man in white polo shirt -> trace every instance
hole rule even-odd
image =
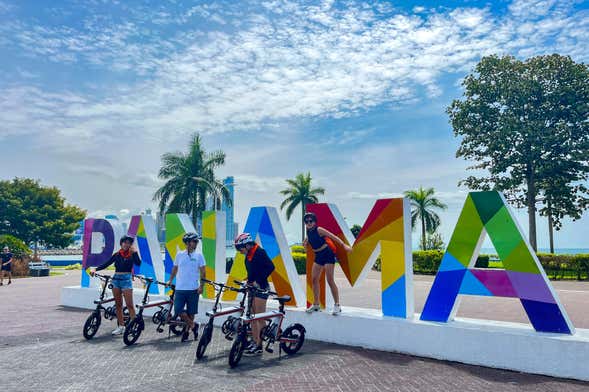
[[[198,312],[198,307],[199,295],[202,293],[201,280],[206,278],[206,264],[203,255],[196,252],[196,248],[200,239],[197,233],[186,233],[183,237],[183,241],[186,246],[186,250],[178,252],[176,256],[168,284],[171,285],[174,278],[176,276],[174,306],[174,311],[186,324],[182,337],[182,342],[188,340],[190,330],[192,330],[194,335],[194,340],[196,340],[198,335],[198,323],[194,323],[194,317]]]

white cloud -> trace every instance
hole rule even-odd
[[[239,17],[245,25],[234,31],[212,31],[205,33],[183,24],[183,33],[157,40],[143,28],[143,21],[133,20],[105,24],[98,16],[85,21],[85,32],[66,26],[52,28],[15,22],[11,26],[14,37],[25,52],[58,62],[85,62],[117,71],[130,71],[150,77],[122,91],[104,94],[104,98],[67,93],[77,97],[77,102],[62,101],[57,106],[45,92],[33,87],[8,87],[7,97],[0,104],[0,135],[49,131],[60,139],[73,136],[111,138],[123,129],[130,134],[142,133],[150,137],[167,138],[170,132],[179,136],[196,129],[208,133],[259,128],[268,123],[306,117],[345,117],[385,103],[397,106],[420,99],[420,88],[429,98],[443,94],[439,80],[446,72],[467,72],[481,55],[492,53],[510,53],[530,55],[556,50],[566,53],[569,49],[580,61],[588,57],[587,14],[568,12],[560,1],[517,1],[511,4],[509,14],[497,17],[484,8],[458,8],[448,12],[429,13],[422,16],[408,15],[352,4],[344,9],[334,8],[330,2],[315,6],[287,1],[265,3],[268,13],[245,13]],[[186,12],[185,18],[194,14],[211,19],[216,15],[224,20],[234,18],[234,10],[198,6]],[[156,9],[152,16],[164,19],[160,23],[172,23],[173,16]],[[527,17],[523,10],[532,6],[545,18]],[[193,39],[200,35],[207,39]]]

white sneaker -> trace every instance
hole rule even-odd
[[[317,312],[321,311],[320,305],[314,304],[313,305],[306,309],[306,313],[310,313]]]
[[[125,327],[123,326],[118,326],[117,328],[113,330],[111,334],[114,336],[122,335],[124,333],[125,329]]]
[[[332,315],[336,315],[340,313],[341,313],[342,309],[341,311],[341,306],[339,304],[335,304],[332,311]]]

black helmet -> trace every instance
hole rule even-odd
[[[185,234],[184,233],[183,239],[182,239],[184,243],[187,243],[191,241],[196,241],[200,240],[200,236],[196,233],[190,232]]]
[[[123,242],[127,242],[127,241],[131,243],[132,245],[134,242],[134,237],[132,237],[128,235],[123,235],[120,239],[120,244],[121,246]]]

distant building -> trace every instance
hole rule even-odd
[[[223,200],[221,208],[226,214],[226,241],[227,245],[232,245],[233,241],[238,234],[238,228],[237,223],[234,222],[234,208],[235,206],[234,189],[235,184],[233,175],[224,179],[223,182],[224,188],[228,190],[230,203],[228,203],[224,200]]]
[[[226,242],[227,246],[232,246],[234,238],[238,235],[238,225],[234,221],[234,205],[235,207],[234,188],[235,184],[233,175],[223,179],[223,187],[228,191],[230,203],[223,199],[220,209],[226,214]],[[210,211],[215,209],[214,200],[212,196],[206,198],[205,206],[205,210]],[[200,227],[201,225],[200,219],[198,223]]]

